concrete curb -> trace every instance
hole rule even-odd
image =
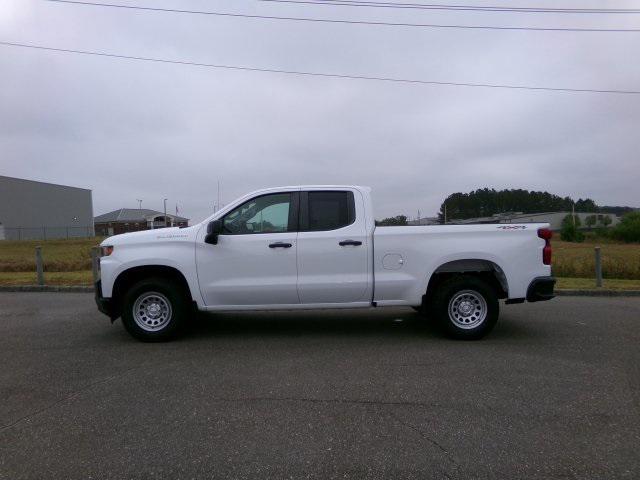
[[[94,286],[52,285],[47,285],[43,286],[37,285],[18,285],[14,286],[0,286],[0,292],[56,292],[79,293],[94,293]],[[554,291],[557,296],[579,296],[602,297],[633,297],[640,296],[640,290],[576,290],[563,289]]]
[[[0,292],[55,292],[78,293],[94,293],[94,286],[55,285],[17,285],[15,286],[0,286]]]
[[[603,297],[633,297],[640,296],[640,290],[577,290],[562,289],[554,291],[557,296],[580,296]]]

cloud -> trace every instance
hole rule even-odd
[[[372,185],[377,217],[399,214],[434,213],[448,193],[484,187],[545,189],[558,194],[594,198],[599,204],[638,204],[635,184],[640,173],[639,146],[640,101],[639,97],[392,84],[229,71],[111,59],[0,47],[3,88],[0,93],[0,169],[3,174],[93,188],[95,214],[137,205],[135,199],[142,198],[144,207],[161,209],[163,197],[193,219],[202,219],[212,211],[220,178],[225,202],[256,188],[307,182]],[[156,57],[262,67],[439,80],[572,87],[631,89],[640,83],[640,46],[634,34],[469,31],[391,28],[212,18],[205,16],[154,13],[12,0],[0,7],[0,36],[3,40]],[[420,15],[441,23],[527,25],[632,26],[633,20],[600,16],[572,16],[384,11],[385,19],[417,21]],[[379,9],[271,5],[258,2],[239,3],[194,1],[180,3],[185,8],[363,19],[380,19]],[[157,2],[157,6],[176,6],[170,2]]]

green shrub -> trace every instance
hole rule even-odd
[[[596,227],[593,233],[593,237],[596,239],[607,239],[611,238],[611,234],[610,229],[609,229],[605,227]]]
[[[581,224],[580,219],[577,215],[574,221],[573,215],[569,214],[565,216],[562,222],[561,230],[560,234],[563,241],[572,242],[583,242],[585,237],[583,233],[579,229]]]
[[[633,212],[624,216],[619,224],[614,227],[611,233],[613,238],[626,242],[640,242],[640,212]]]

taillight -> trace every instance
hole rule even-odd
[[[547,265],[551,265],[552,252],[551,241],[550,243],[553,233],[550,229],[544,228],[540,228],[542,229],[538,229],[538,237],[545,240],[545,245],[543,248],[543,264]]]

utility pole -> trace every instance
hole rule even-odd
[[[448,223],[447,222],[447,207],[445,202],[444,207],[444,224]]]
[[[142,199],[136,199],[139,204],[139,209],[141,209],[142,201]]]
[[[574,229],[576,225],[575,212],[575,203],[572,203],[572,218]]]
[[[218,178],[217,183],[217,203],[216,203],[218,208],[220,208],[220,196],[221,198],[220,191],[220,181]]]
[[[164,217],[165,229],[167,226],[166,207],[167,198],[164,198]]]

